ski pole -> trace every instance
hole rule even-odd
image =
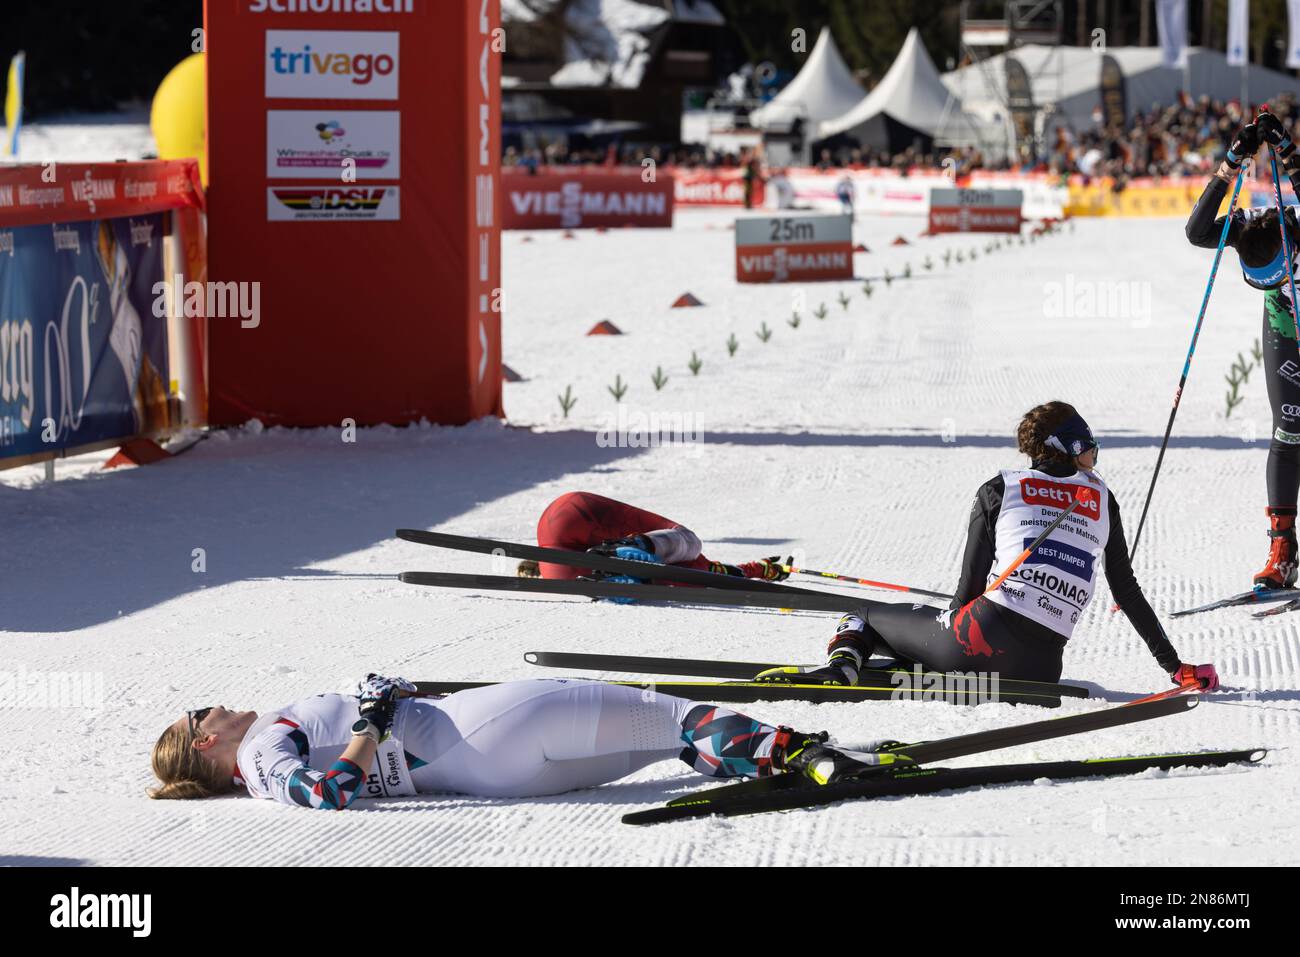
[[[1023,562],[1027,560],[1042,542],[1070,515],[1074,512],[1082,501],[1091,499],[1092,493],[1085,489],[1080,489],[1071,502],[1054,521],[1037,536],[1032,542],[982,594],[987,594],[998,589],[1005,581]]]
[[[1297,343],[1300,343],[1300,316],[1297,316],[1297,300],[1292,265],[1292,255],[1285,220],[1285,208],[1282,200],[1276,152],[1271,143],[1269,147],[1271,168],[1276,202],[1277,206],[1288,279],[1291,294],[1293,323],[1296,331]]]
[[[1201,693],[1207,685],[1203,678],[1194,680],[1165,691],[1145,696],[1128,703],[1130,706],[1177,696],[1191,692]]]
[[[909,586],[892,583],[876,581],[864,578],[830,572],[820,571],[786,565],[780,565],[781,569],[789,574],[800,574],[825,578],[853,583],[871,587],[921,595],[945,600],[952,599],[952,595]]]
[[[1135,555],[1151,502],[1155,486],[1171,434],[1182,393],[1188,378],[1190,367],[1223,251],[1245,172],[1245,163],[1244,159],[1236,180],[1207,285],[1194,328],[1190,346],[1184,364],[1154,470],[1130,552],[1130,563]]]

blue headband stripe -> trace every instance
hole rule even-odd
[[[1282,282],[1286,275],[1286,257],[1284,248],[1280,247],[1272,261],[1266,265],[1254,267],[1241,263],[1244,278],[1251,285],[1260,288],[1269,288]]]

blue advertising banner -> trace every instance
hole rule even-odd
[[[159,431],[169,424],[167,320],[154,284],[162,282],[165,213],[134,217],[0,229],[0,460],[65,450]]]

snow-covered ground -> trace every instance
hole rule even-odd
[[[348,864],[380,847],[395,864],[1292,864],[1300,841],[1294,747],[1300,737],[1300,614],[1260,620],[1237,608],[1166,623],[1185,660],[1216,662],[1226,687],[1189,715],[966,760],[971,763],[1264,746],[1275,749],[1262,766],[853,803],[786,814],[628,829],[617,818],[707,783],[674,761],[605,788],[529,802],[426,795],[328,815],[239,798],[190,804],[146,800],[151,743],[182,709],[213,703],[261,709],[344,684],[373,669],[420,679],[509,679],[541,676],[521,655],[535,649],[785,660],[817,659],[834,624],[827,616],[600,604],[419,589],[393,580],[407,568],[493,572],[491,559],[424,548],[391,538],[400,525],[529,541],[541,509],[559,492],[583,488],[647,506],[695,527],[711,556],[734,561],[798,549],[811,565],[942,589],[953,585],[972,491],[998,468],[1020,464],[1010,434],[1024,409],[1052,397],[1074,401],[1102,437],[1101,470],[1119,497],[1132,536],[1211,260],[1186,244],[1177,220],[1084,221],[1035,243],[984,253],[984,238],[916,238],[923,224],[903,217],[859,220],[857,274],[874,279],[870,299],[859,282],[743,287],[734,282],[731,213],[680,210],[674,230],[505,234],[505,360],[527,380],[505,386],[509,424],[367,430],[351,445],[330,430],[221,432],[166,465],[101,473],[102,455],[62,464],[52,487],[32,468],[0,473],[2,670],[51,682],[58,673],[89,673],[92,707],[0,706],[0,735],[11,772],[0,779],[1,862]],[[1242,404],[1225,420],[1223,375],[1259,333],[1260,301],[1239,280],[1227,254],[1135,568],[1160,613],[1243,589],[1265,553],[1263,468],[1270,421],[1260,370],[1251,374]],[[753,704],[746,711],[801,728],[827,728],[845,740],[930,738],[1043,717],[1035,707],[885,702],[847,705]],[[1165,687],[1167,680],[1102,589],[1067,650],[1066,676],[1114,702]],[[601,444],[598,432],[615,423],[614,378],[630,384],[622,405],[633,428],[654,413],[703,440],[648,449]],[[1077,296],[1085,283],[1144,283],[1127,315],[1052,316],[1053,282]],[[625,336],[583,336],[600,319],[618,324]],[[975,248],[978,259],[944,267],[943,252]],[[569,385],[578,401],[566,421],[556,398]],[[669,309],[688,290],[706,306]],[[650,379],[660,365],[669,381],[657,392]],[[191,570],[200,547],[207,571]]]
[[[136,160],[156,156],[157,148],[149,127],[148,109],[140,108],[111,114],[69,114],[25,124],[21,130],[18,155],[0,157],[0,163],[27,163],[54,160],[62,162],[102,162],[118,160]]]

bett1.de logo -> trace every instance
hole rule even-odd
[[[390,100],[398,98],[399,50],[399,33],[379,31],[302,31],[268,30],[266,34],[265,81],[265,96],[269,98],[348,99]]]

